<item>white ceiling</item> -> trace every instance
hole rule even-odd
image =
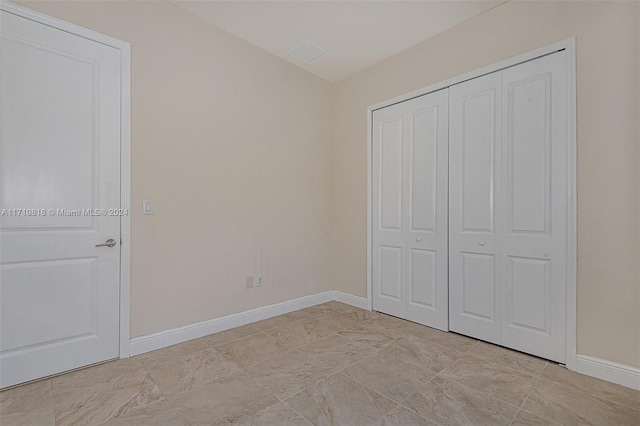
[[[397,0],[375,1],[271,1],[267,0],[257,1],[210,1],[170,0],[172,4],[188,12],[201,17],[220,28],[330,81],[335,82],[366,68],[415,44],[501,4],[508,0],[455,0],[439,1],[425,0],[403,1]],[[329,53],[313,64],[306,64],[292,57],[288,52],[307,39]]]

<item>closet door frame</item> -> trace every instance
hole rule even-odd
[[[566,321],[566,367],[575,372],[577,362],[576,339],[576,287],[577,265],[577,220],[576,187],[577,183],[576,160],[577,156],[576,119],[576,61],[575,36],[561,41],[502,61],[418,90],[369,106],[367,112],[367,301],[367,306],[371,311],[373,307],[372,271],[373,201],[372,187],[373,171],[373,111],[386,107],[443,89],[455,84],[491,73],[542,57],[558,51],[565,51],[567,79],[567,178],[567,258]]]

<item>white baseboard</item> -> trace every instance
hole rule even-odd
[[[602,359],[584,355],[577,355],[576,360],[576,370],[577,372],[604,380],[637,390],[640,390],[640,369]]]
[[[367,309],[367,299],[336,290],[332,290],[312,295],[210,320],[135,338],[130,341],[130,356],[133,356],[203,337],[208,335],[302,309],[334,300],[360,308]],[[585,355],[577,355],[576,362],[576,368],[577,372],[634,389],[640,390],[640,369]]]
[[[233,328],[259,321],[334,300],[333,290],[279,303],[198,323],[192,324],[131,339],[130,344],[130,357],[181,343]]]
[[[347,304],[356,307],[363,309],[368,309],[367,304],[367,299],[362,297],[356,296],[336,290],[333,290],[333,300]]]

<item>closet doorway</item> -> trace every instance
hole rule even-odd
[[[570,365],[575,358],[575,82],[573,40],[548,47],[370,108],[369,301],[375,310],[446,331],[452,331]]]

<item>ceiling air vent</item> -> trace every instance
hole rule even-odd
[[[327,54],[327,52],[318,46],[309,41],[305,41],[288,51],[292,56],[303,62],[307,64],[312,64],[319,60]]]

